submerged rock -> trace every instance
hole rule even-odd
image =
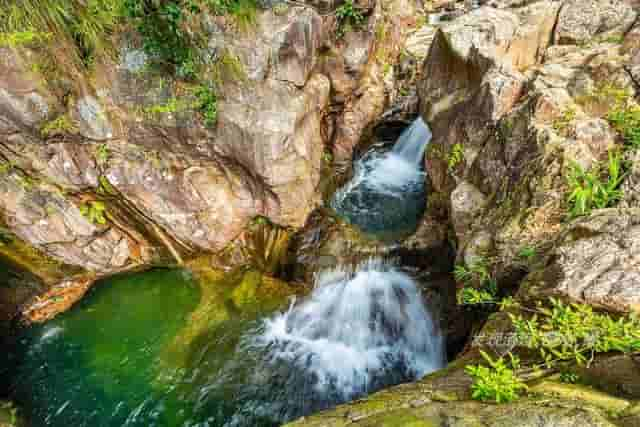
[[[0,427],[26,427],[26,425],[20,417],[18,410],[11,402],[0,400]]]

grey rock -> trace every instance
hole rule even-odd
[[[554,262],[544,270],[550,272],[544,277],[556,277],[554,281],[548,280],[544,284],[551,292],[569,297],[575,301],[601,307],[611,311],[626,312],[640,311],[640,212],[636,209],[609,209],[596,212],[589,217],[578,220],[570,226],[563,239],[554,250]]]
[[[76,106],[76,110],[79,120],[80,133],[87,138],[99,141],[103,141],[113,137],[113,129],[106,112],[97,99],[92,96],[88,95],[79,100]]]
[[[456,234],[461,241],[471,231],[471,226],[476,217],[484,210],[487,202],[486,196],[478,189],[470,183],[462,181],[451,194],[451,220]]]
[[[624,0],[568,0],[562,7],[555,33],[556,44],[579,44],[591,41],[595,37],[622,36],[630,29],[637,17],[637,13],[629,2]]]

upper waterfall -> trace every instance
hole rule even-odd
[[[408,162],[416,164],[420,164],[423,159],[425,151],[432,137],[431,131],[427,124],[423,121],[421,117],[419,117],[406,129],[405,129],[394,145],[392,152]]]
[[[390,151],[386,142],[374,144],[372,149],[355,162],[353,178],[334,195],[331,205],[337,213],[350,222],[358,226],[363,230],[382,238],[393,238],[413,232],[424,211],[425,201],[425,176],[423,168],[424,153],[431,138],[431,131],[421,118],[417,118],[409,127],[405,129],[395,143]]]

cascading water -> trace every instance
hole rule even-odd
[[[443,340],[423,302],[416,284],[408,275],[381,261],[367,261],[353,271],[337,269],[319,274],[314,292],[304,302],[292,305],[289,310],[264,321],[256,331],[243,337],[237,353],[254,359],[252,372],[233,393],[239,398],[235,413],[227,425],[234,426],[257,425],[257,420],[266,419],[280,423],[354,399],[388,386],[416,379],[444,366],[444,349]],[[237,372],[246,370],[246,364],[235,358],[220,371],[238,379]],[[220,390],[223,380],[218,376],[212,376],[206,388]],[[215,401],[212,395],[205,400]]]
[[[331,202],[333,209],[344,218],[364,231],[382,237],[393,237],[414,231],[416,225],[424,210],[425,204],[425,176],[422,166],[425,151],[431,139],[431,131],[421,118],[417,118],[400,136],[391,151],[384,151],[380,145],[375,146],[354,164],[354,175],[351,181],[338,191]]]
[[[265,333],[259,339],[270,346],[270,361],[285,361],[307,377],[308,388],[321,395],[335,396],[343,402],[390,384],[417,378],[442,366],[444,357],[442,339],[435,328],[414,281],[407,275],[380,261],[369,261],[352,272],[339,269],[319,275],[317,286],[309,300],[268,321]]]

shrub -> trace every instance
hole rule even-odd
[[[176,73],[182,77],[189,78],[193,77],[196,59],[193,47],[193,43],[188,34],[183,28],[184,19],[187,12],[185,3],[179,0],[124,0],[124,7],[125,15],[134,22],[136,28],[142,37],[144,50],[157,62],[172,67]],[[196,6],[191,6],[194,12]]]
[[[365,18],[361,11],[354,5],[353,0],[346,0],[341,6],[336,9],[335,13],[338,23],[338,28],[337,33],[338,37],[342,37],[348,32],[355,28],[359,28],[364,22]]]
[[[215,91],[211,86],[201,85],[196,87],[194,93],[196,100],[194,104],[195,109],[202,114],[205,126],[210,127],[214,125],[217,119],[217,96]]]
[[[592,209],[600,209],[610,207],[622,198],[622,192],[619,187],[625,176],[622,170],[622,162],[620,153],[611,151],[609,153],[607,177],[606,181],[602,181],[600,169],[596,167],[594,171],[585,171],[581,166],[576,163],[572,164],[568,179],[568,183],[571,190],[568,199],[570,207],[570,217],[575,217],[589,214]]]
[[[520,342],[527,347],[538,351],[547,367],[552,367],[557,361],[572,361],[581,365],[587,363],[598,353],[613,351],[628,353],[640,350],[640,320],[636,314],[627,317],[623,316],[616,320],[606,314],[596,314],[590,306],[576,303],[566,304],[552,297],[550,309],[539,305],[531,318],[527,319],[520,315],[509,314]]]
[[[516,400],[519,396],[521,392],[527,389],[526,385],[517,377],[515,370],[519,369],[519,359],[510,353],[509,354],[510,361],[506,361],[503,357],[494,360],[485,352],[481,351],[482,356],[489,366],[479,365],[469,365],[465,367],[465,372],[472,377],[473,383],[471,387],[473,399],[483,401],[494,401],[497,403],[507,403]]]
[[[0,32],[5,33],[2,37],[10,42],[30,42],[37,38],[60,41],[68,41],[70,45],[75,46],[76,50],[70,53],[78,62],[87,65],[94,53],[111,52],[110,38],[120,21],[122,10],[122,0],[23,0],[19,2],[12,0],[0,0]]]

